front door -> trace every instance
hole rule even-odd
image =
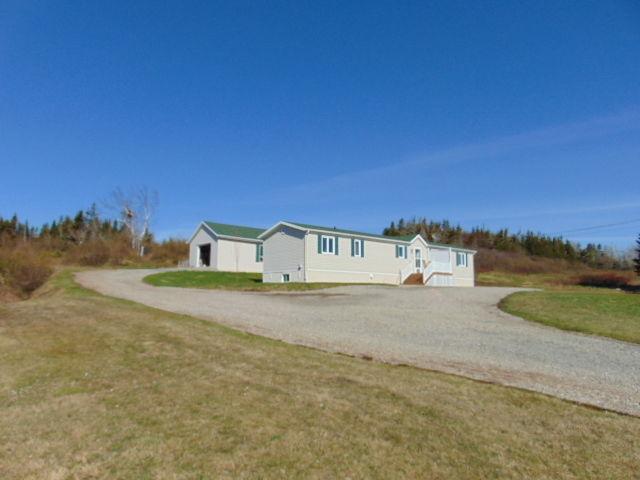
[[[421,250],[421,249],[417,248],[416,247],[414,251],[415,267],[415,272],[418,273],[422,273],[423,269]]]

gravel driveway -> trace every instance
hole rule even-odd
[[[519,289],[483,287],[469,289],[408,287],[349,286],[304,293],[259,293],[155,287],[142,283],[141,278],[158,270],[103,270],[77,273],[80,284],[104,294],[127,299],[162,309],[211,320],[256,334],[331,351],[371,357],[393,363],[403,363],[541,392],[563,398],[640,416],[640,346],[609,339],[567,332],[529,322],[500,311],[496,306],[499,299]]]

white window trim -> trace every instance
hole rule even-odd
[[[407,246],[405,245],[398,245],[398,258],[402,258],[403,259],[407,256],[406,254],[406,250]]]
[[[334,255],[335,253],[335,249],[336,237],[328,235],[321,235],[321,254],[329,254]],[[325,252],[325,238],[326,240],[327,249]],[[331,249],[329,249],[329,246],[331,246]]]
[[[282,276],[282,283],[290,283],[290,274],[288,273],[283,273]]]
[[[458,267],[462,267],[467,268],[468,266],[468,254],[465,252],[456,252],[456,266]]]
[[[360,239],[354,239],[353,245],[354,249],[353,256],[356,257],[362,258],[363,257],[362,252],[362,240]]]

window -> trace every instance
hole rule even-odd
[[[282,275],[282,281],[283,283],[287,283],[290,282],[290,274],[287,273]]]
[[[336,237],[328,236],[323,235],[321,238],[321,253],[326,254],[334,254],[335,252]]]
[[[357,257],[363,257],[363,241],[360,239],[353,239],[352,242],[352,256]]]
[[[456,252],[456,266],[468,267],[468,254],[463,252]]]
[[[407,247],[404,245],[396,245],[396,258],[407,258]]]
[[[264,257],[264,248],[263,244],[256,244],[256,262],[262,262]]]

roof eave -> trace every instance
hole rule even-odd
[[[195,231],[187,242],[187,243],[191,243],[201,228],[203,228],[211,234],[217,238],[222,239],[241,241],[245,241],[255,243],[261,243],[261,238],[240,237],[228,235],[223,235],[218,233],[204,221],[201,221]]]
[[[190,238],[189,239],[187,243],[191,243],[201,228],[205,227],[204,228],[217,237],[219,236],[212,228],[207,225],[205,221],[201,221]]]
[[[225,235],[216,234],[217,237],[221,239],[231,240],[238,241],[243,241],[255,243],[259,243],[263,241],[259,238],[241,237]]]
[[[269,236],[281,226],[287,226],[294,229],[306,232],[308,232],[308,229],[304,228],[299,225],[284,221],[280,221],[275,224],[266,230],[258,236],[258,239],[263,240]]]
[[[372,235],[365,233],[353,233],[329,229],[318,228],[314,227],[305,227],[301,225],[292,224],[288,222],[280,222],[288,225],[303,231],[308,232],[316,232],[349,237],[370,239],[376,241],[385,241],[393,243],[402,243],[409,244],[414,240],[406,240],[396,239],[392,237],[385,237]]]

